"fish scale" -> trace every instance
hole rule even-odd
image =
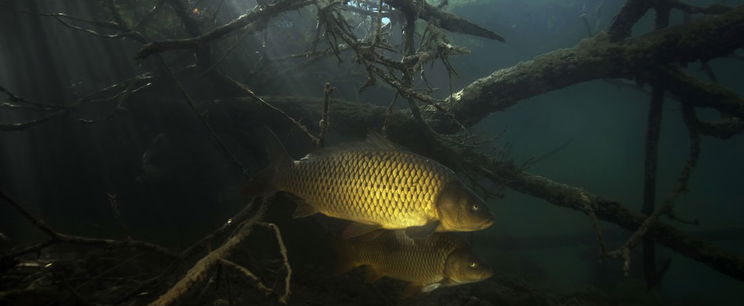
[[[437,218],[433,204],[439,191],[454,174],[448,169],[413,153],[399,151],[358,149],[345,151],[337,154],[323,154],[315,155],[293,163],[288,171],[278,182],[280,189],[296,194],[319,211],[327,215],[364,223],[378,224],[385,228],[400,228],[423,225],[428,219]]]
[[[422,284],[432,283],[441,281],[444,276],[445,265],[448,255],[456,249],[465,246],[462,242],[449,236],[440,236],[424,241],[414,242],[402,236],[394,234],[385,234],[372,241],[362,241],[352,243],[350,258],[352,266],[370,266],[379,274],[393,277],[402,280]]]

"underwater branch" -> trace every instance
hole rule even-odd
[[[744,41],[738,38],[744,37],[744,6],[740,6],[714,17],[707,17],[691,23],[671,27],[619,42],[612,42],[605,32],[580,42],[576,47],[557,50],[497,71],[473,82],[447,99],[443,106],[452,112],[458,120],[468,126],[472,126],[493,112],[502,111],[528,98],[590,80],[610,78],[623,78],[645,82],[653,81],[648,74],[649,69],[670,64],[682,64],[699,60],[704,62],[717,57],[724,57],[744,46]],[[737,117],[744,117],[744,105],[740,99],[715,101],[695,100],[696,106],[712,108]],[[441,132],[455,132],[458,128],[445,116],[439,115],[437,124],[431,125]]]
[[[194,289],[195,285],[204,280],[208,272],[218,265],[222,264],[235,269],[254,281],[257,289],[267,295],[275,292],[265,285],[256,274],[244,267],[239,265],[228,259],[233,251],[252,233],[252,229],[257,225],[272,230],[275,236],[286,272],[284,293],[276,298],[283,304],[287,304],[290,293],[290,283],[292,271],[288,261],[287,251],[278,227],[274,223],[259,222],[263,217],[267,207],[266,199],[256,198],[245,210],[257,206],[257,210],[252,216],[241,223],[236,230],[221,246],[210,252],[194,263],[192,267],[169,289],[148,305],[177,305]]]
[[[161,246],[144,241],[132,240],[118,240],[86,237],[64,234],[55,230],[43,221],[32,214],[20,204],[10,197],[0,191],[0,201],[5,202],[12,207],[37,228],[48,236],[50,240],[7,255],[0,258],[0,263],[8,260],[12,260],[17,257],[32,252],[37,252],[47,247],[60,243],[64,243],[93,246],[120,247],[129,247],[154,252],[169,257],[177,257],[175,253]]]

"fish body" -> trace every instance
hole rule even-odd
[[[452,180],[453,176],[448,169],[432,161],[409,152],[366,149],[346,149],[327,154],[313,155],[294,163],[277,181],[277,187],[281,190],[290,192],[297,195],[320,212],[326,215],[362,223],[375,223],[386,229],[397,229],[423,225],[439,216],[434,204],[439,190]]]
[[[323,149],[298,160],[291,160],[276,139],[272,155],[279,158],[249,185],[249,194],[261,193],[257,190],[285,191],[303,198],[294,216],[300,217],[318,213],[337,218],[353,221],[362,226],[344,236],[357,236],[378,228],[389,229],[408,229],[409,233],[419,229],[425,236],[434,231],[471,231],[483,229],[493,224],[492,218],[484,202],[465,186],[451,170],[435,161],[411,152],[399,150],[380,136],[374,136],[368,141]]]
[[[384,276],[408,282],[409,286],[405,295],[421,292],[429,292],[441,287],[446,287],[476,282],[489,278],[492,274],[491,269],[476,257],[467,243],[454,233],[436,233],[425,239],[412,239],[398,231],[386,231],[371,239],[345,240],[338,248],[341,272],[364,266],[367,270],[367,279],[372,282]]]

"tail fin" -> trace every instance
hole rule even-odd
[[[277,177],[282,173],[288,171],[293,160],[287,152],[285,148],[276,135],[268,128],[263,128],[264,133],[263,137],[265,140],[265,149],[271,163],[264,169],[260,171],[253,177],[249,181],[242,190],[242,193],[249,196],[258,196],[271,194],[277,191],[277,185],[276,187]]]

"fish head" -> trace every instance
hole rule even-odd
[[[484,200],[483,200],[461,183],[458,179],[447,184],[438,195],[436,204],[439,214],[439,219],[441,223],[440,231],[475,231],[484,229],[490,227],[493,223],[493,218]]]
[[[446,259],[444,275],[449,281],[450,285],[455,285],[471,283],[481,281],[489,278],[494,274],[491,268],[473,254],[469,247],[463,246],[452,251]]]

